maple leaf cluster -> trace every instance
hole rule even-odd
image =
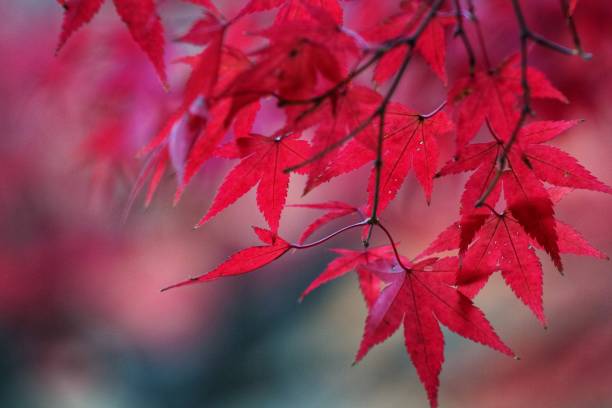
[[[561,1],[574,41],[572,49],[543,38],[528,25],[519,1],[513,0],[520,50],[495,66],[489,59],[473,1],[404,1],[386,18],[349,28],[345,23],[345,6],[337,0],[251,0],[229,19],[209,0],[189,0],[202,8],[202,15],[179,40],[203,48],[198,54],[181,59],[191,67],[179,105],[140,154],[149,155],[131,193],[130,204],[149,180],[146,206],[170,167],[177,177],[176,203],[204,164],[215,157],[236,162],[221,184],[211,204],[197,225],[201,227],[255,187],[257,206],[269,228],[253,227],[262,244],[238,251],[212,271],[170,286],[166,289],[252,272],[292,251],[314,248],[350,230],[361,229],[362,250],[334,249],[337,256],[304,292],[302,298],[319,286],[355,270],[368,311],[362,340],[354,362],[403,326],[406,349],[427,392],[431,406],[435,408],[445,345],[439,323],[462,336],[514,357],[473,301],[493,273],[500,272],[507,285],[544,325],[542,265],[537,250],[544,250],[561,273],[563,253],[607,258],[571,227],[555,217],[555,204],[574,188],[612,193],[612,189],[597,179],[571,155],[548,143],[579,124],[579,120],[533,120],[532,102],[541,98],[568,104],[567,98],[541,72],[528,64],[530,43],[572,56],[590,57],[582,48],[572,17],[577,1]],[[437,178],[470,172],[459,205],[459,218],[412,260],[405,258],[380,216],[397,196],[412,168],[428,204]],[[340,201],[298,204],[294,207],[326,211],[306,228],[295,244],[278,235],[293,172],[306,176],[305,195],[319,186],[365,166],[372,167],[364,187],[368,198],[357,206]],[[164,86],[167,82],[163,59],[163,27],[153,0],[113,0],[114,6],[138,45],[149,58]],[[421,58],[448,92],[432,112],[424,113],[396,101],[395,93],[414,59]],[[59,46],[98,12],[103,0],[59,0],[66,11]],[[463,48],[468,58],[464,74],[447,75],[447,49],[451,43]],[[242,21],[273,11],[273,23],[244,34],[235,32]],[[284,120],[269,132],[255,132],[256,124],[273,108],[281,112]],[[318,240],[306,242],[323,227],[346,216],[360,219]],[[440,140],[445,135],[455,136],[455,156],[441,166]],[[375,229],[389,241],[385,246],[369,246]]]

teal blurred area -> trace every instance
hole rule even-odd
[[[158,289],[214,267],[233,252],[257,242],[249,226],[264,225],[252,192],[204,228],[193,231],[229,166],[219,159],[207,164],[176,208],[171,205],[176,182],[172,173],[164,179],[151,207],[143,211],[140,197],[125,224],[120,221],[142,161],[136,155],[176,106],[187,71],[183,65],[168,63],[171,91],[164,92],[151,67],[107,3],[92,23],[80,30],[57,56],[55,52],[63,10],[56,2],[37,0],[3,0],[0,4],[0,210],[0,408],[257,407],[426,407],[427,399],[398,334],[372,351],[360,365],[351,366],[362,332],[366,311],[354,276],[348,276],[313,293],[298,305],[299,294],[333,257],[322,246],[307,253],[292,253],[265,269],[246,276],[162,293]],[[542,255],[545,271],[545,307],[549,327],[545,331],[497,276],[475,300],[501,336],[522,359],[515,361],[446,331],[446,356],[441,378],[440,407],[490,407],[593,408],[612,407],[612,275],[609,261],[566,256],[566,276],[560,276]],[[612,89],[611,8],[607,0],[583,1],[576,13],[585,45],[596,57],[588,63],[540,51],[533,60],[573,102],[567,106],[538,106],[538,114],[545,118],[586,118],[586,123],[557,141],[607,184],[612,184]],[[418,253],[444,228],[455,220],[464,178],[445,178],[435,185],[432,204],[428,207],[413,176],[386,215],[407,257]],[[610,196],[575,191],[559,205],[558,216],[581,232],[593,245],[609,255],[612,251]],[[476,2],[493,48],[505,53],[517,45],[507,40],[513,21],[507,21],[507,1]],[[345,198],[356,202],[364,196],[366,173],[360,172],[312,193],[303,203]],[[194,6],[167,0],[159,2],[170,39],[177,38],[194,18]],[[444,92],[435,80],[423,80],[427,68],[418,65],[413,82],[403,85],[401,98],[435,100]],[[542,32],[561,41],[567,40],[553,10],[558,1],[527,6]],[[315,215],[296,209],[286,209],[281,233],[294,239]],[[170,41],[166,58],[168,62],[193,51]],[[289,202],[299,202],[304,181],[301,177],[290,189]],[[328,247],[360,245],[357,234],[330,243]],[[353,20],[362,21],[357,2],[345,2]],[[449,73],[460,64],[449,51]],[[445,153],[452,155],[450,138]]]

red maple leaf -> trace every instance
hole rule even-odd
[[[198,226],[202,225],[257,185],[257,203],[260,210],[273,232],[278,230],[281,213],[285,205],[290,175],[285,173],[284,169],[304,160],[310,155],[310,146],[306,141],[298,140],[296,136],[286,136],[268,137],[254,134],[236,139],[238,157],[242,160],[234,167],[226,177],[219,189],[208,212],[199,222]]]
[[[430,201],[433,185],[433,178],[436,172],[439,151],[437,139],[442,135],[451,131],[453,127],[452,123],[443,110],[430,117],[423,116],[398,103],[391,103],[388,108],[386,114],[383,139],[383,161],[379,200],[379,210],[384,210],[389,203],[394,199],[408,174],[410,169],[414,169],[417,179],[423,188],[427,201]],[[373,131],[368,131],[360,134],[348,143],[338,154],[334,161],[330,163],[323,174],[318,178],[317,183],[323,182],[372,162],[376,159],[376,152],[377,134]],[[369,198],[367,212],[371,211],[375,189],[375,170],[373,168],[368,185]]]
[[[462,292],[472,299],[487,282],[492,273],[499,270],[506,283],[520,300],[531,309],[535,316],[544,324],[545,320],[542,303],[542,267],[534,248],[544,248],[528,235],[514,216],[508,211],[501,214],[491,213],[487,216],[481,214],[482,222],[478,230],[473,232],[473,239],[465,244],[464,226],[457,221],[443,231],[418,257],[423,257],[450,250],[461,249],[465,245],[471,245],[463,250],[462,265],[457,277],[457,284]],[[555,228],[558,238],[557,243],[560,253],[568,253],[606,259],[607,256],[591,246],[581,235],[570,226],[555,219]]]
[[[451,330],[464,337],[488,346],[512,357],[514,353],[501,341],[481,311],[474,305],[470,299],[451,286],[457,267],[457,258],[431,258],[412,265],[404,261],[409,269],[405,270],[398,267],[397,263],[387,260],[369,264],[368,269],[387,284],[368,311],[363,338],[355,360],[360,361],[372,347],[386,340],[403,324],[406,349],[427,392],[431,406],[436,407],[440,373],[443,361],[444,338],[438,323],[443,324]]]
[[[473,298],[482,288],[494,271],[500,270],[506,283],[523,303],[530,308],[536,317],[545,325],[545,320],[542,301],[543,289],[542,267],[533,246],[532,241],[519,224],[509,213],[499,215],[493,214],[485,220],[484,224],[477,232],[475,240],[464,255],[461,269],[458,275],[457,284],[462,292]],[[457,230],[455,224],[452,229]]]
[[[576,125],[579,121],[544,121],[533,123],[524,127],[517,138],[518,144],[514,147],[516,155],[520,157],[533,171],[539,179],[554,185],[612,193],[612,189],[597,179],[573,157],[556,147],[542,144],[556,137],[566,130]]]
[[[239,110],[263,97],[272,95],[282,100],[300,100],[315,96],[324,84],[335,84],[345,76],[347,59],[358,54],[354,39],[342,32],[333,21],[314,23],[310,21],[294,21],[280,23],[257,33],[269,40],[269,45],[256,52],[257,61],[242,72],[220,93],[219,98],[231,98],[233,105],[226,121],[230,121]]]
[[[254,231],[262,242],[267,245],[250,247],[237,252],[229,257],[230,258],[208,273],[177,283],[162,289],[162,291],[193,284],[211,281],[223,277],[238,275],[247,273],[260,268],[274,261],[286,253],[291,247],[291,245],[271,231],[256,227],[253,227]]]
[[[407,260],[402,259],[402,263],[410,266],[408,271],[399,268],[392,247],[386,246],[360,251],[334,249],[340,256],[331,262],[325,270],[308,287],[299,298],[302,299],[316,288],[353,270],[357,272],[362,292],[368,306],[368,313],[364,335],[355,362],[361,360],[373,346],[384,341],[394,333],[403,322],[406,348],[426,389],[432,407],[437,406],[438,377],[442,366],[444,342],[438,321],[462,336],[491,347],[508,355],[513,355],[512,351],[500,340],[480,310],[464,295],[452,287],[455,281],[458,267],[457,258],[430,258],[411,265]]]
[[[423,1],[411,1],[409,2],[401,2],[401,12],[393,15],[382,21],[382,23],[372,29],[363,32],[362,36],[369,41],[381,43],[400,37],[408,37],[414,30],[427,11],[427,4]],[[454,24],[454,18],[446,16],[436,16],[429,23],[415,44],[415,48],[423,57],[437,76],[446,84],[447,78],[445,66],[446,62],[446,44],[445,27]],[[394,48],[383,56],[377,65],[374,74],[374,80],[379,83],[386,81],[398,71],[405,56],[408,51],[408,45],[402,45]]]
[[[518,107],[522,93],[521,82],[521,71],[517,64],[519,60],[518,56],[512,56],[505,61],[496,69],[489,71],[477,71],[474,76],[468,76],[458,80],[448,93],[448,101],[450,105],[456,107],[457,142],[458,150],[464,147],[474,136],[487,118],[503,140],[507,140],[515,127],[518,121],[520,111]],[[543,73],[531,67],[528,67],[527,74],[531,97],[555,99],[566,103],[568,102],[564,95],[552,86]]]
[[[113,0],[117,12],[128,28],[134,40],[147,55],[154,66],[157,73],[164,86],[168,86],[163,59],[164,48],[163,27],[159,16],[156,12],[155,0]],[[64,7],[64,20],[57,50],[59,51],[74,32],[87,23],[97,14],[104,0],[57,0]]]
[[[503,187],[508,208],[514,217],[523,227],[551,256],[558,268],[562,269],[557,241],[559,236],[554,227],[556,222],[553,217],[553,203],[542,182],[544,181],[559,186],[588,189],[610,193],[612,189],[595,178],[572,157],[554,147],[540,144],[552,139],[562,132],[574,126],[578,121],[544,121],[530,124],[521,129],[516,142],[507,156],[508,166],[499,181],[486,200],[486,205],[490,208],[495,207]],[[499,139],[493,142],[473,144],[467,146],[450,162],[440,171],[440,175],[475,170],[466,185],[461,201],[462,228],[460,250],[464,252],[474,236],[489,215],[489,209],[485,208],[475,209],[475,205],[493,180],[499,158],[503,151],[504,139]]]
[[[145,184],[147,179],[151,177],[144,207],[148,206],[154,194],[169,163],[174,167],[178,187],[175,199],[176,204],[186,184],[203,162],[212,156],[215,145],[209,148],[208,143],[219,143],[225,132],[219,132],[216,125],[223,122],[224,115],[221,119],[217,118],[227,112],[227,104],[217,106],[211,112],[207,112],[202,99],[197,99],[187,111],[179,110],[172,115],[154,139],[139,154],[149,154],[132,189],[124,215],[124,219],[128,214],[137,196]],[[202,161],[194,164],[192,157],[197,155]],[[204,151],[203,145],[211,151]]]
[[[400,104],[393,103],[389,106],[385,120],[385,134],[383,138],[383,165],[381,173],[381,180],[379,200],[379,208],[381,212],[395,197],[406,177],[410,168],[414,169],[415,175],[425,194],[426,201],[430,203],[433,186],[433,179],[436,172],[439,154],[438,138],[443,135],[453,130],[453,125],[444,111],[440,111],[431,117],[426,117],[415,112]],[[373,171],[368,185],[369,197],[368,208],[371,209],[374,195],[375,175]]]

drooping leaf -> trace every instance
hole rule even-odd
[[[153,64],[163,84],[167,87],[167,81],[164,62],[164,32],[160,17],[157,13],[154,0],[114,0],[114,4],[118,14],[127,26],[133,38],[140,47],[147,55]]]
[[[330,180],[335,177],[354,170],[357,163],[363,163],[363,157],[355,156],[351,157],[342,153],[342,147],[337,144],[369,118],[381,102],[382,96],[378,93],[363,86],[350,86],[339,95],[333,97],[323,103],[314,111],[310,112],[311,107],[286,107],[288,127],[306,128],[312,126],[317,127],[312,139],[313,155],[323,152],[327,152],[323,159],[315,161],[309,168],[308,177],[304,192],[306,194],[321,184]],[[373,137],[375,129],[373,124],[364,128],[361,132],[360,138],[364,139]]]
[[[233,276],[248,273],[269,264],[283,255],[291,248],[291,245],[271,231],[262,229],[257,227],[253,227],[255,232],[258,236],[266,245],[250,247],[237,252],[231,256],[224,262],[208,273],[177,283],[162,289],[162,291],[193,284],[211,281],[222,277]]]
[[[461,336],[488,346],[505,354],[513,356],[512,352],[499,338],[480,310],[474,306],[471,300],[450,285],[449,280],[457,270],[457,258],[438,260],[434,258],[422,261],[414,265],[407,271],[400,269],[390,260],[385,264],[380,262],[372,269],[387,285],[382,291],[368,312],[363,338],[355,360],[360,361],[371,348],[387,339],[403,324],[406,349],[428,394],[431,407],[437,407],[437,397],[439,378],[443,360],[444,339],[438,323],[440,322]]]

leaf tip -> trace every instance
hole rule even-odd
[[[194,230],[199,229],[203,226],[208,222],[209,218],[208,216],[204,216],[197,224],[195,224],[193,228]]]
[[[171,285],[161,288],[160,291],[162,293],[172,289],[178,286],[176,285],[178,284],[174,284],[172,285]]]
[[[166,93],[169,93],[170,91],[170,86],[167,81],[167,79],[160,79],[163,91]]]
[[[184,191],[184,183],[181,183],[181,186],[178,187],[175,193],[172,204],[173,207],[176,207],[179,203],[182,197],[182,195]]]

